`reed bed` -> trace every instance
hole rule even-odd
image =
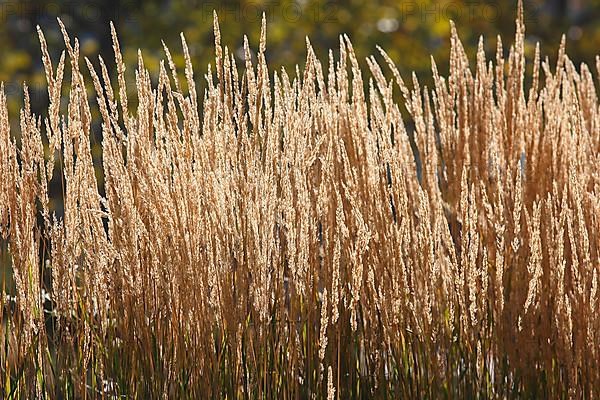
[[[0,234],[16,287],[5,286],[0,303],[0,397],[5,398],[420,398],[598,398],[600,394],[600,325],[598,276],[600,267],[600,108],[595,80],[588,65],[574,66],[560,45],[555,66],[537,52],[526,62],[523,17],[520,5],[514,43],[507,52],[498,37],[496,56],[488,61],[481,40],[475,63],[470,63],[452,24],[449,76],[442,77],[432,59],[433,87],[425,87],[414,75],[408,86],[383,49],[361,69],[349,38],[340,36],[339,50],[323,65],[307,39],[306,65],[291,76],[286,70],[270,71],[265,58],[266,29],[264,19],[259,47],[253,59],[247,39],[243,66],[221,41],[215,14],[215,59],[197,90],[191,59],[183,34],[184,72],[178,71],[166,46],[158,77],[149,75],[141,53],[135,72],[135,96],[131,96],[114,27],[115,77],[103,60],[81,59],[78,41],[70,38],[61,23],[66,49],[59,60],[51,60],[42,31],[38,30],[50,101],[44,115],[32,114],[26,86],[18,131],[12,133],[3,86],[0,90]],[[48,187],[57,178],[61,185],[64,216],[50,211]],[[90,141],[94,135],[102,135],[102,162],[94,164]],[[101,132],[94,132],[92,110],[101,113]]]

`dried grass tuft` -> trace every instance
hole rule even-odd
[[[128,83],[115,28],[111,26],[115,55],[116,89],[104,60],[80,62],[78,41],[72,41],[61,23],[66,48],[55,70],[42,31],[38,29],[50,100],[45,117],[31,113],[26,86],[18,136],[11,132],[3,85],[0,89],[0,235],[7,248],[16,285],[15,298],[2,294],[1,396],[80,398],[88,396],[175,397],[347,398],[351,396],[398,397],[512,397],[516,394],[553,398],[567,396],[600,397],[600,326],[598,278],[600,254],[600,179],[595,170],[600,152],[598,90],[588,66],[576,69],[560,44],[557,66],[540,60],[539,46],[532,64],[525,59],[523,14],[520,6],[515,41],[506,60],[500,39],[495,60],[487,60],[481,44],[473,70],[452,24],[450,73],[443,78],[432,62],[434,88],[422,87],[414,74],[409,88],[383,49],[381,66],[375,57],[367,58],[368,78],[346,36],[340,37],[340,57],[322,65],[308,41],[306,67],[294,75],[269,71],[266,59],[266,24],[263,18],[257,62],[251,61],[249,40],[244,40],[245,70],[240,74],[234,55],[222,45],[215,13],[215,63],[207,69],[199,100],[188,46],[182,35],[185,86],[166,46],[157,82],[151,78],[141,54],[135,72],[135,99],[128,99]],[[101,192],[90,147],[93,108],[97,106],[102,120]],[[57,173],[62,181],[64,218],[49,211],[48,186]],[[94,85],[96,105],[88,96],[85,85]],[[531,69],[533,80],[527,89],[523,81]],[[401,118],[404,107],[411,118],[410,126]]]

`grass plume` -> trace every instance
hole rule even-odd
[[[245,39],[245,66],[222,44],[215,14],[215,63],[209,66],[201,89],[197,89],[190,54],[183,34],[184,73],[178,72],[167,46],[158,77],[151,77],[140,54],[137,67],[123,64],[118,38],[113,27],[116,81],[103,60],[81,60],[78,41],[71,39],[61,23],[66,48],[57,64],[50,58],[42,31],[38,29],[49,94],[47,115],[33,115],[25,86],[18,135],[11,132],[4,88],[0,88],[0,234],[16,288],[4,288],[0,306],[0,363],[2,398],[150,398],[357,398],[492,397],[595,398],[600,396],[600,323],[598,287],[600,252],[600,177],[596,171],[600,149],[598,89],[589,66],[574,67],[561,43],[556,65],[540,59],[539,51],[526,63],[522,6],[518,9],[515,43],[506,54],[499,39],[496,57],[488,61],[481,42],[473,69],[452,24],[450,74],[443,78],[432,61],[433,88],[422,86],[415,75],[409,87],[385,52],[366,58],[367,71],[361,69],[349,38],[340,36],[339,57],[322,64],[307,39],[306,65],[294,75],[269,70],[266,60],[266,25],[264,19],[255,62]],[[98,109],[101,119],[102,152],[100,185],[91,151],[92,110]],[[64,217],[49,210],[48,186],[56,173],[62,182]],[[129,98],[125,68],[135,68],[135,98]],[[93,97],[85,89],[93,84]]]

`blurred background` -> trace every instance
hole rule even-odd
[[[326,64],[328,48],[337,48],[340,33],[348,34],[360,59],[376,53],[376,44],[386,49],[406,79],[413,70],[422,82],[430,83],[430,54],[434,56],[442,74],[448,70],[450,20],[454,20],[465,47],[473,61],[480,34],[486,38],[485,47],[489,58],[495,54],[497,34],[501,35],[505,44],[513,43],[517,0],[488,1],[484,0],[251,0],[247,1],[185,0],[94,0],[88,1],[64,0],[0,0],[0,81],[4,82],[13,128],[17,128],[19,110],[23,103],[23,81],[29,84],[33,112],[44,117],[47,113],[48,97],[36,28],[39,24],[45,33],[55,67],[64,48],[56,18],[61,17],[71,35],[79,37],[82,56],[88,56],[97,67],[97,55],[101,54],[110,69],[115,69],[108,21],[113,21],[117,29],[126,64],[130,86],[134,89],[134,75],[138,49],[142,49],[146,65],[156,77],[160,59],[164,58],[161,39],[169,46],[180,71],[183,64],[179,36],[182,31],[187,38],[199,88],[205,87],[203,76],[213,59],[213,9],[219,14],[223,45],[234,51],[242,66],[243,56],[243,35],[247,34],[252,48],[258,48],[262,12],[266,13],[268,23],[266,56],[272,71],[281,67],[292,68],[298,63],[301,68],[306,54],[305,37],[309,36],[316,52]],[[554,61],[562,34],[567,36],[567,51],[576,63],[585,62],[594,66],[600,42],[600,0],[524,0],[524,13],[527,32],[526,50],[529,58],[533,57],[535,42],[542,42],[542,56]],[[60,171],[51,183],[51,208],[60,218],[62,211]],[[92,152],[96,165],[100,167],[101,147],[101,132],[96,111]],[[10,265],[6,243],[0,241],[0,265]],[[102,193],[101,168],[97,168]],[[12,130],[18,141],[18,129]],[[65,95],[69,87],[64,84]]]
[[[45,105],[47,98],[36,28],[39,24],[45,33],[55,64],[64,47],[56,21],[57,16],[62,19],[71,35],[80,38],[82,55],[95,60],[100,53],[112,68],[113,57],[108,21],[113,21],[118,31],[127,64],[135,66],[138,48],[142,49],[148,67],[156,73],[159,59],[164,58],[161,39],[171,48],[176,64],[182,64],[178,34],[183,31],[189,44],[197,77],[201,77],[213,56],[212,11],[216,10],[220,19],[223,42],[242,59],[243,34],[247,34],[253,47],[258,45],[261,15],[265,11],[268,21],[267,58],[272,69],[302,64],[305,53],[305,36],[309,36],[318,54],[326,61],[327,49],[337,47],[339,34],[345,33],[349,35],[359,56],[363,58],[376,52],[377,43],[386,49],[405,75],[413,71],[426,80],[430,70],[430,54],[434,55],[442,72],[446,67],[449,51],[449,19],[454,20],[468,52],[474,53],[480,35],[484,35],[489,55],[495,54],[496,34],[501,34],[505,43],[510,43],[514,35],[516,0],[489,1],[485,0],[345,0],[252,0],[248,1],[184,0],[94,0],[88,1],[66,0],[0,0],[0,78],[5,84],[7,94],[14,102],[11,108],[18,110],[24,80],[31,86],[34,108]],[[576,62],[584,61],[593,64],[600,42],[600,0],[524,0],[525,18],[530,54],[538,40],[542,43],[542,56],[554,57],[562,34],[567,34],[569,53]]]
[[[328,49],[337,47],[339,34],[348,33],[360,58],[376,53],[375,45],[385,48],[407,79],[413,70],[426,83],[430,74],[430,53],[434,56],[442,72],[446,70],[449,51],[449,19],[454,20],[465,46],[470,53],[475,52],[479,36],[484,34],[486,50],[491,57],[495,52],[497,35],[501,34],[505,43],[511,43],[514,36],[514,21],[516,13],[516,0],[489,1],[485,0],[345,0],[252,0],[248,1],[184,0],[94,0],[88,1],[66,0],[0,0],[0,81],[4,81],[12,118],[17,117],[22,101],[22,84],[26,80],[30,87],[34,111],[42,113],[47,105],[46,83],[41,62],[36,25],[40,25],[45,33],[55,65],[64,46],[55,18],[60,17],[71,35],[79,37],[82,55],[96,61],[98,53],[107,61],[110,68],[114,67],[109,27],[109,21],[115,22],[127,65],[136,65],[138,48],[142,49],[147,68],[156,73],[163,54],[161,39],[169,46],[177,64],[183,65],[178,34],[183,31],[190,47],[198,83],[202,85],[202,76],[213,57],[212,11],[216,10],[219,15],[223,42],[243,60],[243,35],[248,34],[251,46],[258,47],[261,13],[266,12],[268,23],[267,56],[271,69],[289,68],[302,63],[305,56],[305,36],[309,36],[318,55],[326,62]],[[594,64],[600,38],[600,0],[524,0],[528,53],[532,56],[536,41],[542,42],[542,56],[555,57],[562,33],[567,34],[568,52],[577,64],[582,61]],[[134,67],[127,71],[133,77]]]

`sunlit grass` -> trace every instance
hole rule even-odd
[[[137,66],[124,64],[114,28],[116,77],[111,77],[103,60],[81,59],[78,45],[63,28],[66,49],[61,60],[50,60],[41,29],[40,39],[50,98],[47,112],[38,117],[29,110],[27,90],[18,133],[11,132],[5,94],[0,89],[0,256],[4,275],[0,310],[1,398],[328,398],[593,398],[600,395],[600,318],[597,311],[600,232],[597,162],[600,148],[598,96],[592,73],[586,66],[576,69],[560,46],[558,64],[525,59],[522,13],[518,14],[516,39],[506,59],[502,43],[493,61],[480,51],[473,69],[452,26],[450,76],[442,78],[433,63],[433,88],[422,87],[415,76],[408,87],[385,52],[367,59],[368,71],[361,70],[350,40],[341,36],[339,51],[322,65],[307,41],[306,67],[289,76],[287,71],[269,71],[265,56],[266,26],[264,20],[255,64],[248,59],[241,75],[230,51],[222,45],[215,15],[215,59],[198,90],[187,45],[182,35],[185,71],[177,71],[167,48],[157,77],[149,74],[141,54]],[[48,188],[52,179],[60,179],[64,217],[51,212]],[[102,118],[101,162],[91,146],[93,114]],[[125,69],[136,69],[135,85],[125,80]],[[95,100],[85,89],[93,84]]]

